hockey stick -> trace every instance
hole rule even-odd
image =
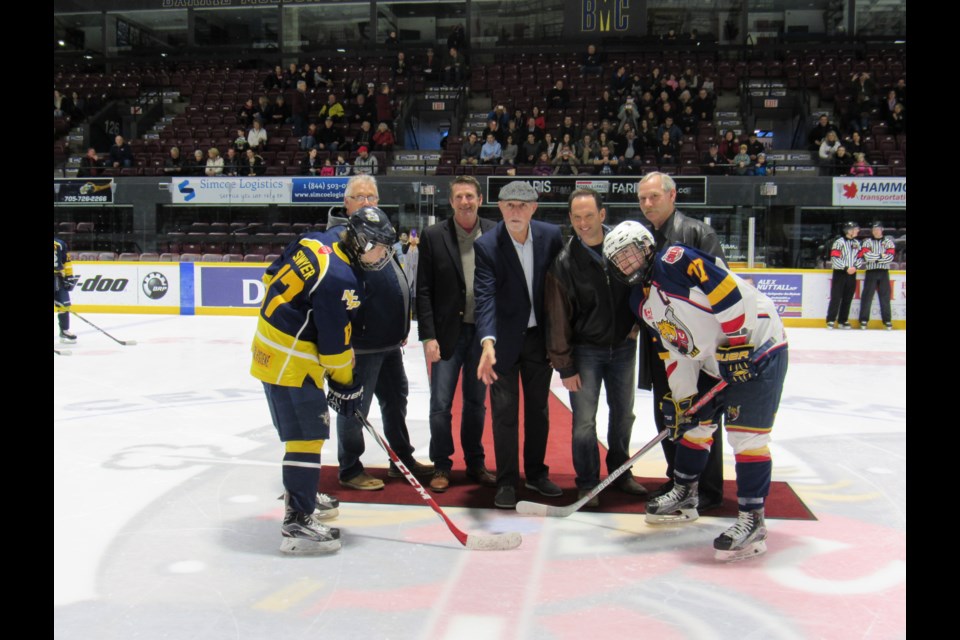
[[[134,340],[123,341],[116,338],[84,317],[59,302],[55,301],[54,304],[58,307],[80,319],[116,342],[124,346],[132,346],[138,343]]]
[[[490,534],[482,535],[465,533],[454,524],[430,495],[426,491],[383,438],[379,434],[373,426],[360,412],[356,411],[355,416],[376,441],[402,473],[408,482],[415,488],[422,498],[444,522],[460,543],[468,549],[481,550],[507,550],[519,547],[522,541],[521,535],[515,532],[499,534]]]
[[[516,504],[516,511],[522,515],[534,515],[552,517],[567,517],[581,508],[628,470],[644,455],[670,434],[670,429],[664,429],[632,456],[622,465],[613,471],[602,481],[576,502],[562,507],[527,501],[521,501]],[[728,385],[727,381],[721,380],[701,397],[685,414],[693,415]]]
[[[68,350],[59,350],[55,348],[54,349],[54,353],[61,356],[68,356],[72,355],[72,351]]]

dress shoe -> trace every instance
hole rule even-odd
[[[644,496],[648,494],[648,490],[642,485],[636,481],[632,475],[628,475],[617,483],[617,488],[624,493],[636,496]]]
[[[648,494],[648,499],[656,498],[667,493],[672,490],[674,484],[673,480],[669,480],[662,484]]]
[[[494,503],[497,508],[510,509],[515,509],[517,502],[516,495],[516,491],[514,487],[509,485],[503,485],[498,487],[494,502]]]
[[[466,469],[466,477],[471,480],[484,486],[493,487],[497,486],[496,483],[496,476],[482,465]]]
[[[338,482],[342,487],[366,491],[382,490],[384,487],[384,482],[376,478],[364,471],[356,476],[347,480],[342,479]]]
[[[450,484],[450,471],[446,470],[435,470],[429,484],[430,489],[438,493],[446,492]]]
[[[698,505],[697,509],[699,513],[718,508],[722,505],[723,502],[722,497],[712,496],[705,495],[704,493],[699,493],[698,500]]]
[[[583,505],[583,508],[599,508],[600,505],[599,494],[597,494],[591,499]],[[582,489],[578,491],[578,500],[582,499],[592,491],[592,489]]]
[[[402,462],[415,477],[427,477],[432,476],[435,470],[434,465],[426,465],[414,460]],[[387,473],[388,477],[395,478],[399,478],[403,477],[402,471],[391,462],[390,466]]]
[[[527,480],[525,483],[525,487],[538,492],[542,495],[549,497],[555,497],[562,496],[563,492],[558,485],[551,481],[548,477],[545,476],[535,481]]]

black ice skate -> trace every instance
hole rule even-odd
[[[750,511],[739,511],[737,522],[714,540],[715,558],[722,561],[735,561],[758,556],[766,552],[766,546],[765,541],[767,533],[765,526],[764,508]]]
[[[302,555],[335,552],[341,548],[340,535],[339,529],[326,526],[320,522],[316,514],[308,514],[293,510],[287,498],[285,515],[281,531],[283,538],[280,551],[287,554]]]
[[[336,497],[320,492],[317,493],[314,515],[315,518],[322,520],[329,520],[335,518],[339,515],[339,501]],[[286,493],[279,495],[277,500],[286,500]]]
[[[77,339],[76,335],[66,330],[61,330],[59,336],[60,342],[64,344],[72,344],[76,343]]]
[[[647,502],[645,520],[648,524],[677,524],[691,522],[698,518],[698,482],[687,485],[682,485],[676,482],[670,491]]]

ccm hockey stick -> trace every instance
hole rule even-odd
[[[561,507],[527,501],[521,501],[516,504],[516,511],[522,515],[532,515],[552,517],[566,517],[576,512],[628,470],[644,455],[670,434],[669,428],[661,431],[623,464],[613,471],[587,494],[574,503]],[[728,385],[727,381],[721,380],[705,394],[685,413],[692,416]]]
[[[55,301],[55,305],[59,308],[61,308],[88,324],[114,341],[124,346],[132,346],[138,343],[134,340],[123,341],[116,338],[104,330],[71,309],[60,303]]]
[[[436,502],[425,490],[386,442],[364,416],[357,410],[355,416],[403,474],[407,481],[415,488],[422,498],[444,522],[452,533],[463,546],[469,549],[480,550],[506,550],[518,548],[522,541],[521,534],[514,532],[499,534],[468,534],[459,529],[450,519]]]

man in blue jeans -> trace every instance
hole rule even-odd
[[[356,359],[353,370],[354,381],[364,387],[360,410],[366,418],[375,395],[380,406],[384,435],[391,448],[416,477],[431,477],[434,470],[432,465],[424,465],[415,460],[406,423],[408,383],[403,364],[402,349],[406,342],[410,326],[410,292],[408,282],[397,257],[394,253],[388,264],[378,271],[361,272],[362,305],[351,325],[353,346]],[[355,417],[337,415],[339,482],[345,488],[370,491],[383,489],[385,483],[366,472],[360,459],[365,450],[362,425]],[[344,207],[348,218],[367,206],[376,206],[379,201],[378,189],[374,176],[360,174],[351,178],[346,185]],[[327,225],[328,233],[348,219],[330,214]],[[396,478],[403,476],[391,461],[387,476]]]
[[[595,421],[602,383],[605,388],[609,414],[606,465],[609,473],[630,459],[629,447],[634,419],[635,381],[638,327],[627,303],[631,289],[608,273],[602,252],[606,229],[603,224],[606,214],[600,194],[591,189],[577,189],[568,197],[569,217],[575,233],[557,256],[546,276],[545,303],[547,322],[547,352],[553,368],[559,372],[564,387],[569,391],[573,416],[572,452],[578,490],[581,498],[599,483],[600,462]],[[628,472],[617,481],[618,488],[629,494],[640,496],[648,492]],[[600,496],[596,496],[585,506],[598,507]]]
[[[482,200],[480,183],[473,176],[457,176],[450,185],[450,203],[453,213],[452,217],[426,228],[421,237],[417,278],[417,299],[418,332],[430,370],[430,458],[436,467],[429,487],[436,492],[445,492],[449,486],[454,446],[452,434],[452,406],[458,379],[462,375],[462,408],[460,426],[460,442],[468,479],[486,486],[496,486],[496,478],[485,466],[485,451],[481,440],[484,426],[486,386],[475,374],[480,359],[480,344],[476,335],[474,292],[473,288],[475,265],[473,244],[475,240],[495,227],[497,223],[477,216]]]

